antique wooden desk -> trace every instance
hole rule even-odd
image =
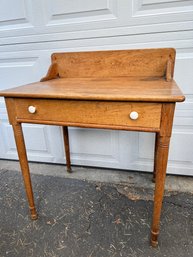
[[[47,74],[40,82],[18,87],[0,92],[0,95],[5,97],[6,104],[10,123],[13,128],[19,158],[31,214],[31,219],[37,219],[37,215],[35,207],[24,139],[21,123],[29,123],[59,125],[63,127],[67,170],[71,170],[69,145],[68,130],[68,126],[139,131],[152,132],[156,132],[154,174],[155,186],[153,218],[151,232],[151,242],[152,246],[156,246],[158,242],[159,226],[168,156],[169,143],[172,131],[172,127],[175,105],[176,102],[182,102],[185,98],[173,79],[174,66],[175,60],[175,49],[147,49],[142,50],[99,51],[93,52],[63,53],[54,53],[51,58],[52,62]]]

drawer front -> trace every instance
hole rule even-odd
[[[133,127],[160,128],[161,104],[157,103],[116,102],[100,101],[83,101],[71,100],[39,99],[24,99],[16,98],[14,99],[16,114],[16,118],[20,121],[27,122],[31,121],[33,122],[38,121],[38,122],[42,121],[55,122],[64,122],[70,125],[71,124],[93,124],[113,126]]]

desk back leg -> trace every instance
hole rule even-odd
[[[167,166],[169,149],[169,147],[170,139],[172,131],[173,118],[175,106],[175,104],[169,103],[167,104],[163,104],[162,107],[162,113],[161,118],[160,131],[156,136],[156,151],[154,171],[156,172],[155,181],[154,203],[153,216],[151,231],[151,245],[155,248],[158,244],[158,239],[160,223],[160,218],[161,214],[162,204],[164,193],[164,189]]]
[[[153,176],[152,181],[155,182],[156,174],[156,165],[157,161],[156,160],[157,156],[158,142],[159,133],[156,132],[155,135],[155,141],[154,156],[154,165]]]
[[[67,170],[68,172],[72,172],[71,167],[70,152],[69,139],[68,128],[67,126],[63,126],[63,132],[64,144],[65,152],[66,160]]]
[[[31,215],[31,219],[33,219],[33,220],[37,219],[37,215],[35,207],[33,193],[30,175],[28,162],[27,157],[26,149],[24,139],[21,123],[16,123],[16,124],[12,124],[17,150],[21,168],[22,173],[25,187],[28,200],[29,204],[29,207]]]

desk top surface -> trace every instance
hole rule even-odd
[[[115,77],[113,78],[63,78],[48,80],[50,81],[32,83],[30,84],[6,90],[0,92],[0,96],[11,97],[34,98],[68,99],[85,100],[94,100],[117,101],[137,101],[160,102],[179,102],[184,101],[185,98],[180,90],[176,84],[174,80],[170,82],[166,82],[164,78],[152,77]]]

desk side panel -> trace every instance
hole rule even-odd
[[[17,123],[16,116],[16,110],[14,98],[9,98],[5,97],[6,108],[7,110],[8,115],[9,123],[12,125]]]

